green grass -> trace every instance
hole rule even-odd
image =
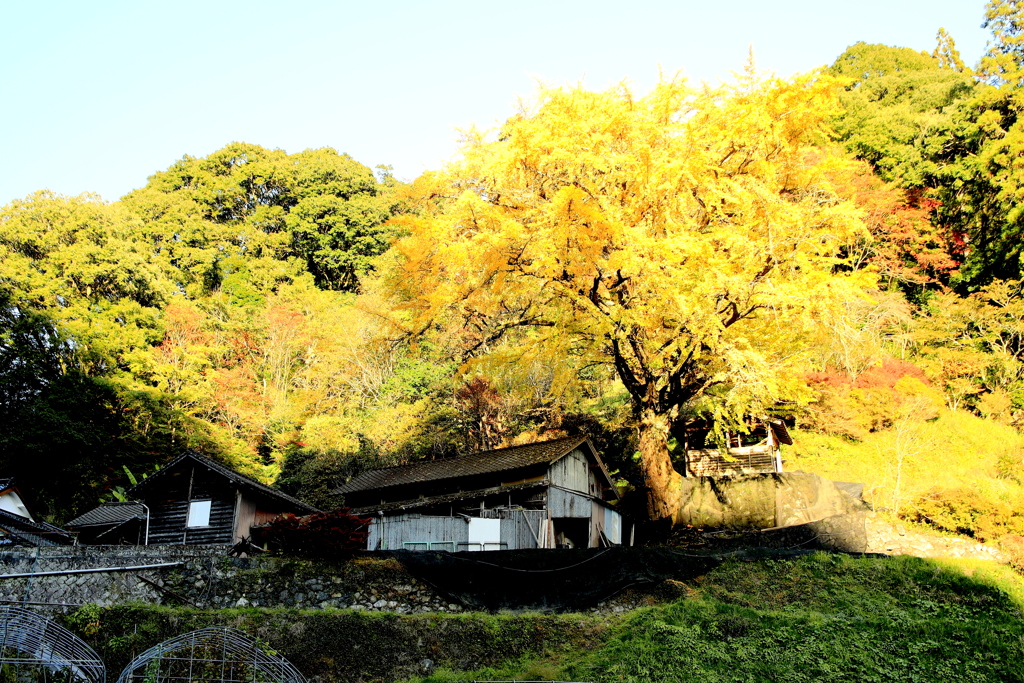
[[[439,671],[419,683],[536,678],[541,680],[658,682],[867,681],[1024,681],[1024,581],[1006,568],[979,563],[937,563],[915,558],[855,558],[839,555],[818,554],[798,559],[727,563],[691,586],[691,596],[663,606],[639,610],[609,629],[607,640],[598,648],[555,653],[545,658],[520,659],[472,672]]]

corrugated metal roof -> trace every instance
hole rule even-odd
[[[222,475],[229,480],[238,485],[264,494],[272,498],[288,502],[301,510],[311,513],[321,511],[316,508],[280,491],[241,474],[193,450],[187,450],[165,466],[127,491],[126,493],[141,498],[139,492],[155,482],[160,480],[164,474],[170,471],[183,460],[190,459],[196,463]]]
[[[6,531],[7,535],[0,538],[7,545],[11,539],[20,539],[24,544],[32,546],[68,545],[73,543],[72,537],[68,535],[66,531],[55,526],[44,522],[35,522],[19,515],[0,510],[0,528]]]
[[[344,494],[358,491],[371,490],[416,483],[449,479],[514,470],[536,464],[554,462],[588,440],[585,436],[573,436],[544,442],[504,448],[448,459],[422,462],[365,472],[332,492],[332,494]]]
[[[793,445],[793,440],[785,424],[782,420],[770,420],[769,424],[777,440],[781,443],[787,445]]]
[[[547,479],[535,482],[527,482],[493,487],[471,491],[437,495],[431,497],[366,506],[350,509],[351,514],[365,514],[398,510],[416,509],[422,507],[446,503],[450,503],[518,491],[537,489],[543,489],[551,484]]]
[[[71,528],[93,526],[102,526],[122,523],[133,518],[145,518],[145,509],[143,505],[135,500],[126,502],[111,502],[105,503],[81,515],[66,523],[66,527]]]

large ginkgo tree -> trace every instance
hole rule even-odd
[[[467,354],[480,356],[510,342],[549,351],[553,365],[567,352],[612,367],[631,398],[651,519],[672,519],[678,506],[681,475],[674,470],[669,449],[669,429],[680,413],[698,405],[725,424],[800,393],[797,367],[831,314],[869,287],[872,275],[846,267],[842,248],[865,235],[858,211],[828,185],[824,166],[843,162],[822,149],[825,120],[836,112],[835,83],[820,73],[785,80],[759,77],[749,70],[728,85],[693,87],[681,78],[662,79],[647,95],[637,96],[625,84],[600,93],[578,87],[545,89],[493,134],[469,132],[458,160],[431,179],[423,210],[400,219],[407,236],[398,243],[400,263],[390,280],[406,304],[410,331],[465,329]]]

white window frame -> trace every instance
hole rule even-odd
[[[207,499],[205,500],[190,500],[188,506],[186,522],[186,528],[208,528],[210,525],[210,520],[212,504],[212,500]]]

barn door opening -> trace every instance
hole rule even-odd
[[[588,548],[590,537],[590,518],[553,518],[552,522],[555,535],[556,547],[563,548]]]

